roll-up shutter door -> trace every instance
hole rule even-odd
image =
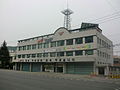
[[[30,71],[30,64],[28,63],[23,63],[22,66],[22,70],[25,71]]]
[[[88,74],[92,74],[90,73],[93,72],[93,63],[91,62],[83,62],[79,63],[68,63],[66,66],[66,71],[67,73],[78,74],[86,74],[84,75]]]
[[[41,65],[38,63],[33,63],[32,66],[32,72],[40,72],[41,70]]]

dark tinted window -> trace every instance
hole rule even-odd
[[[83,51],[81,50],[77,51],[75,51],[75,56],[83,55]]]
[[[82,44],[83,42],[83,38],[82,37],[80,38],[76,38],[75,40],[75,44]]]
[[[68,39],[70,40],[66,40],[66,45],[73,45],[73,39]]]
[[[93,41],[93,36],[87,36],[89,37],[85,37],[85,43],[92,43]]]

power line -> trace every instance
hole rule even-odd
[[[118,16],[120,13],[120,11],[113,13],[99,18],[92,20],[88,21],[90,22],[94,21],[101,20],[105,18],[111,18],[115,16]]]
[[[106,16],[97,19],[95,21],[98,20],[99,21],[99,20],[101,21],[102,19],[105,20],[105,19],[109,19],[109,18],[111,19],[111,18],[114,18],[115,16],[118,16],[119,17],[120,16],[120,11],[117,11],[113,6],[109,0],[105,0],[115,12],[116,11],[116,12],[110,15],[106,15]],[[110,20],[107,20],[107,21],[110,21]],[[114,19],[112,19],[113,21]],[[103,21],[102,23],[104,23]],[[117,19],[115,18],[115,19]],[[106,22],[106,21],[105,21]]]
[[[117,11],[117,10],[112,4],[110,1],[111,0],[105,0],[113,10]]]
[[[119,15],[119,17],[113,18],[111,18],[107,20],[102,21],[98,24],[100,24],[110,21],[117,19],[119,19],[120,17]]]
[[[120,11],[117,11],[118,12],[112,13],[113,14],[105,15],[105,16],[96,19],[98,19],[90,20],[88,22],[98,22],[99,24],[104,23],[108,21],[114,20],[120,18],[119,15],[120,15]],[[75,25],[71,27],[77,27],[81,25]],[[118,16],[117,18],[116,16]],[[106,19],[107,19],[107,20]],[[106,20],[106,21],[105,20]],[[101,21],[101,22],[100,22]]]

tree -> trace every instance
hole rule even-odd
[[[9,52],[7,47],[7,43],[4,41],[0,49],[0,55],[1,67],[4,68],[9,68],[10,62],[10,57]]]

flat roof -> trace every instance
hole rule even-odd
[[[100,33],[101,32],[103,31],[98,27],[98,24],[84,23],[82,23],[81,26],[81,28],[74,29],[72,30],[67,30],[70,32],[74,32],[79,31],[79,32],[87,30],[93,28],[91,29],[95,28],[93,29],[98,29]],[[42,38],[48,36],[46,37],[54,35],[54,33],[52,34],[50,34],[39,36],[34,37],[20,40],[17,41],[20,42],[25,41],[33,39]],[[61,26],[61,28],[62,28],[62,27]]]

